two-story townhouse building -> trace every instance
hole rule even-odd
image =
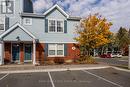
[[[66,59],[70,59],[77,58],[79,53],[79,50],[73,45],[77,42],[73,39],[76,35],[74,33],[76,27],[79,23],[81,18],[77,17],[73,17],[69,15],[57,5],[55,5],[50,8],[42,14],[37,14],[33,13],[33,4],[31,0],[14,0],[14,14],[1,14],[0,16],[0,20],[2,20],[0,23],[0,64],[9,63],[18,63],[31,62],[35,65],[36,64],[40,61],[42,63],[44,63],[44,61],[58,57]]]

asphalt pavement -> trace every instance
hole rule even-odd
[[[96,58],[96,61],[99,62],[105,63],[109,65],[118,66],[128,66],[128,57],[123,57],[121,58]]]
[[[14,74],[16,73],[10,73],[0,74],[0,87],[130,87],[130,72],[127,72],[118,70],[111,68],[107,68],[103,69],[87,70],[83,70],[69,71],[71,70],[65,71],[48,72],[44,72],[26,73],[20,73]]]

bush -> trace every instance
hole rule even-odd
[[[58,64],[63,64],[65,62],[63,58],[59,57],[56,57],[54,60],[55,63]]]
[[[68,64],[72,64],[74,62],[73,59],[68,59],[64,61],[66,62],[64,63]]]
[[[91,56],[87,58],[85,62],[88,64],[96,64],[96,63],[95,59]]]
[[[11,63],[11,61],[5,58],[4,61],[5,64],[7,64]]]
[[[75,62],[82,64],[96,64],[96,62],[92,56],[82,56]]]
[[[47,60],[49,61],[45,61],[45,65],[54,65],[55,64],[53,60]]]

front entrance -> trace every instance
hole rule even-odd
[[[22,62],[20,61],[27,62],[31,62],[32,60],[32,44],[20,43],[22,44],[12,43],[12,61],[15,62]]]
[[[20,48],[18,44],[12,44],[12,59],[14,62],[19,60],[20,58]]]
[[[32,59],[32,45],[30,44],[25,44],[24,47],[24,60],[27,61],[31,61]]]

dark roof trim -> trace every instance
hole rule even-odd
[[[24,17],[31,17],[40,18],[44,18],[46,16],[43,15],[31,13],[21,13],[21,16]],[[83,18],[79,17],[70,17],[66,19],[70,20],[79,21]]]
[[[21,13],[21,16],[24,17],[33,17],[40,18],[44,18],[46,16],[43,15],[31,13]]]
[[[69,17],[68,20],[80,21],[82,18],[80,17]]]

